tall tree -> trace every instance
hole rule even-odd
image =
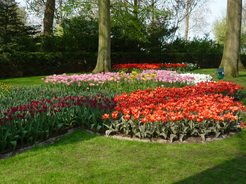
[[[53,32],[53,24],[54,20],[55,4],[55,0],[47,0],[47,2],[45,4],[45,10],[43,22],[44,27],[44,31],[43,32],[44,36],[51,36],[51,35]]]
[[[189,40],[188,39],[189,32],[192,28],[197,30],[201,28],[199,27],[205,27],[201,24],[204,24],[204,20],[205,12],[207,12],[208,11],[207,6],[208,8],[207,4],[210,0],[166,0],[164,1],[163,2],[165,7],[168,11],[172,12],[175,27],[182,27],[182,31],[184,27],[184,30],[185,40]],[[184,26],[181,25],[185,24],[184,25]]]
[[[137,18],[138,16],[138,0],[134,0],[134,8],[133,12],[135,17]]]
[[[155,14],[154,16],[155,12],[155,2],[156,4],[155,0],[151,0],[151,8],[152,12],[152,16],[151,20],[152,18],[151,22],[154,22],[155,20]]]
[[[191,0],[186,0],[186,10],[185,25],[185,40],[188,40],[189,27],[190,13]]]
[[[98,50],[97,62],[96,66],[92,72],[95,73],[105,72],[109,72],[111,69],[111,49],[110,30],[110,0],[98,0],[99,14],[99,23]]]
[[[20,13],[20,10],[15,0],[0,0],[0,52],[11,52],[22,49],[24,43],[20,43],[28,40],[29,35],[35,34],[36,33],[33,27],[24,25],[24,18],[23,14]]]
[[[242,13],[242,0],[227,0],[227,8],[226,29],[226,34],[224,46],[223,56],[221,61],[220,68],[224,68],[225,76],[232,77],[237,77],[238,75],[238,68],[240,57],[240,44]]]
[[[220,44],[224,45],[225,38],[226,32],[226,13],[225,16],[222,16],[214,21],[213,26],[213,30],[212,30],[215,37],[215,40]],[[241,50],[245,48],[246,48],[246,1],[242,6],[242,17],[241,34],[241,40],[240,42],[241,46]]]

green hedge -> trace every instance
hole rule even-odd
[[[219,67],[221,61],[222,55],[223,54],[216,54],[218,55],[213,54],[209,55],[193,53],[147,53],[149,54],[141,53],[112,53],[111,59],[113,64],[130,63],[180,63],[185,62],[190,63],[197,64],[198,67],[203,68],[215,68]]]
[[[53,74],[67,73],[82,72],[86,72],[91,71],[96,63],[96,54],[92,53],[78,53],[76,52],[72,53],[50,52],[37,53],[19,52],[20,53],[8,54],[2,54],[0,57],[0,68],[1,72],[0,74],[0,78],[20,77],[29,76],[48,75]]]
[[[22,77],[27,76],[32,76],[45,75],[67,73],[90,72],[92,71],[96,64],[97,57],[97,53],[71,52],[17,52],[12,54],[6,53],[0,55],[0,78]],[[120,52],[116,53],[112,53],[111,58],[112,64],[133,63],[180,63],[184,62],[197,64],[198,67],[203,68],[215,68],[219,67],[222,58],[222,54],[209,54],[211,55],[188,53],[129,53]],[[242,62],[246,65],[246,54],[241,56]]]

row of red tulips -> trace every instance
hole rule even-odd
[[[145,63],[130,63],[126,64],[122,64],[114,65],[113,64],[112,69],[116,70],[114,69],[120,70],[129,69],[133,69],[133,68],[142,70],[147,69],[152,69],[169,68],[178,68],[187,67],[187,65],[185,64],[173,64],[157,63],[151,63],[153,64]]]
[[[113,109],[114,105],[114,101],[111,100],[101,95],[98,95],[93,98],[91,98],[87,96],[80,96],[82,97],[74,96],[55,97],[51,100],[47,99],[43,99],[40,101],[31,101],[30,104],[16,106],[9,109],[7,109],[3,112],[0,111],[0,115],[2,113],[0,120],[0,124],[3,124],[11,121],[16,118],[20,120],[24,119],[28,120],[33,117],[35,117],[43,113],[47,113],[52,116],[53,115],[58,112],[61,112],[63,108],[68,108],[74,106],[81,106],[97,108],[101,109],[102,111],[106,109]]]

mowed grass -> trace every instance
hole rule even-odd
[[[45,84],[43,80],[41,79],[46,77],[44,76],[32,76],[34,77],[29,77],[17,78],[1,79],[0,78],[0,82],[4,83],[11,86],[32,86],[43,85]]]
[[[43,79],[47,76],[31,76],[33,77],[28,77],[16,78],[0,79],[0,82],[4,83],[11,86],[32,86],[45,85],[44,81]],[[71,74],[67,74],[70,75],[75,74],[73,73],[69,73]],[[58,73],[57,75],[59,75]]]
[[[246,140],[246,132],[244,131],[234,137],[224,140],[210,143],[178,144],[171,144],[149,143],[125,140],[121,140],[93,135],[82,130],[78,130],[72,134],[64,137],[54,144],[50,144],[43,147],[37,147],[34,149],[0,161],[0,169],[1,183],[79,183],[119,183],[126,184],[130,183],[143,184],[151,183],[155,184],[160,183],[205,183],[209,184],[214,183],[244,183],[246,178]]]
[[[0,171],[1,183],[5,184],[12,183],[56,183],[107,184],[159,184],[179,183],[183,184],[187,183],[202,184],[233,183],[237,184],[246,183],[246,132],[245,130],[234,136],[226,139],[210,143],[172,144],[149,143],[125,140],[120,140],[91,134],[83,130],[76,130],[75,132],[60,139],[53,144],[48,144],[44,146],[37,146],[33,149],[6,159],[0,160]],[[246,89],[246,72],[240,73],[240,77],[235,79],[230,79],[234,82],[243,85]],[[214,69],[201,69],[193,72],[200,73],[212,74],[217,71]],[[17,81],[20,79],[12,79]],[[246,90],[243,90],[244,95]]]

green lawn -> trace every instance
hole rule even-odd
[[[88,183],[137,183],[135,184],[151,183],[155,184],[160,183],[229,183],[244,183],[246,179],[246,133],[245,131],[231,138],[224,140],[211,143],[181,144],[168,144],[135,142],[124,140],[119,140],[93,135],[81,130],[77,130],[76,132],[61,139],[54,144],[47,145],[43,147],[38,147],[29,151],[1,161],[0,162],[1,183]]]
[[[1,79],[0,78],[0,82],[7,84],[11,86],[32,86],[43,85],[45,84],[43,80],[41,80],[47,76],[33,76],[31,77],[27,77],[17,78]],[[73,74],[72,72],[71,75]]]
[[[33,76],[35,77],[30,77],[16,78],[4,79],[0,79],[0,82],[7,84],[11,86],[33,86],[40,85],[44,84],[43,80],[40,80],[46,76]]]
[[[0,169],[1,183],[5,184],[24,183],[46,183],[59,184],[63,183],[94,184],[157,184],[167,184],[171,183],[190,184],[215,184],[220,183],[227,184],[237,184],[246,183],[246,130],[232,137],[219,141],[208,143],[176,144],[147,143],[135,141],[119,140],[100,136],[88,133],[82,130],[76,130],[75,132],[62,138],[53,144],[49,144],[42,147],[38,146],[31,150],[0,161]],[[226,79],[246,87],[246,72],[241,72],[239,78],[233,79]],[[39,80],[43,77],[33,77],[29,78],[24,78],[24,84],[42,84]],[[22,78],[16,79],[8,79],[0,81],[10,85],[21,85]],[[213,74],[217,70],[213,69],[201,69],[194,72],[200,73]],[[241,101],[246,105],[246,97]],[[245,95],[245,88],[242,93]]]

